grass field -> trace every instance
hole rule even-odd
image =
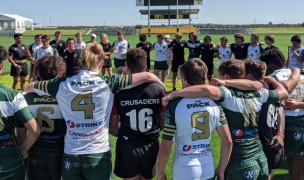
[[[267,33],[274,34],[287,34],[285,35],[292,34],[303,34],[304,30],[304,28],[252,28],[253,32],[257,34],[269,34]]]
[[[290,39],[292,35],[293,35],[295,31],[291,31],[291,33],[287,34],[281,34],[275,35],[276,40],[276,44],[283,52],[287,59],[287,46],[290,45]],[[216,166],[218,164],[220,151],[220,140],[215,132],[214,132],[212,142],[213,152],[215,159]],[[9,76],[10,65],[7,61],[3,75],[0,78],[0,82],[6,86],[11,87],[12,83],[12,77]],[[30,33],[26,32],[24,38],[24,44],[28,45],[28,44],[32,43],[34,38],[34,34],[40,33],[53,35],[56,30],[48,30],[46,31],[35,31],[35,33]],[[275,179],[279,180],[288,179],[288,174],[286,162],[283,162],[280,168],[276,172]],[[4,37],[0,37],[0,44],[3,45],[7,48],[14,43],[13,38]],[[138,35],[129,35],[131,36],[126,36],[126,40],[130,42],[133,47],[138,43]],[[113,159],[113,163],[115,156],[115,145],[116,139],[113,137],[111,137],[111,144]],[[167,167],[167,174],[171,180],[172,161],[172,157]],[[211,35],[212,39],[215,44],[218,44],[219,40],[223,35]],[[166,81],[166,87],[167,91],[172,91],[172,86],[170,78]],[[215,77],[218,77],[217,68],[219,65],[220,60],[215,58]],[[63,32],[63,38],[64,40],[70,37],[75,37],[73,36],[67,36],[64,34],[74,34],[77,32],[69,31],[67,33]],[[152,35],[149,39],[150,42],[156,42],[156,35]],[[118,37],[114,36],[109,36],[110,41],[113,42]],[[153,60],[155,57],[155,51],[151,51],[151,59]],[[227,35],[230,41],[233,42],[233,35]],[[181,89],[181,82],[178,80],[177,89]],[[88,36],[84,36],[84,42],[88,41],[90,37]],[[269,31],[265,32],[265,28],[259,32],[268,33],[272,33],[273,31]],[[188,55],[188,50],[185,50],[185,57],[189,56]],[[199,35],[199,39],[203,39],[204,35]],[[113,174],[113,180],[119,179]],[[187,39],[187,35],[184,35],[184,39]],[[249,36],[247,36],[246,39],[249,40]],[[154,63],[152,60],[152,65]],[[263,39],[263,36],[260,37]],[[173,35],[170,36],[173,37]]]

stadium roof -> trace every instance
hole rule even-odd
[[[160,10],[150,10],[150,15],[161,14],[165,14],[165,15],[169,14],[176,15],[177,13],[177,9],[169,9],[171,10],[166,9],[162,9]],[[179,9],[178,12],[180,14],[197,14],[199,13],[199,9]],[[142,15],[148,15],[148,10],[139,10],[139,11],[141,14]]]
[[[33,22],[33,20],[25,17],[13,14],[4,14],[0,13],[0,20],[13,20],[24,21],[28,21]]]

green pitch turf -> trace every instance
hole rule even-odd
[[[276,44],[284,54],[287,59],[287,48],[290,44],[290,38],[299,31],[292,31],[288,34],[279,34],[275,35],[276,40]],[[216,132],[212,135],[212,142],[213,152],[215,160],[215,164],[217,165],[219,161],[220,149],[220,140]],[[9,74],[10,69],[10,65],[7,60],[4,71],[0,78],[0,82],[8,87],[12,87],[12,78]],[[48,30],[46,31],[42,31],[26,32],[23,38],[24,40],[24,44],[28,45],[34,41],[34,34],[39,33],[52,35],[57,30]],[[281,167],[276,171],[274,179],[281,180],[288,179],[288,174],[286,162],[285,160],[281,165]],[[0,37],[0,44],[7,48],[14,43],[13,37]],[[135,47],[138,42],[138,35],[128,35],[124,38],[131,43],[132,47]],[[169,179],[172,179],[172,157],[173,151],[172,149],[171,158],[166,170]],[[114,164],[115,154],[115,146],[116,138],[111,136],[112,159]],[[63,31],[63,35],[62,39],[66,39],[70,37],[76,38],[71,35],[64,35],[67,34],[73,34],[77,33],[73,31]],[[166,88],[169,93],[172,89],[171,75],[166,82]],[[225,36],[223,35],[211,35],[212,41],[218,45],[220,37]],[[215,77],[218,77],[217,68],[220,63],[220,59],[214,58],[215,66]],[[264,33],[260,37],[261,41],[264,39],[264,35],[268,32],[271,34],[272,31],[267,31],[263,29],[257,32]],[[157,41],[156,35],[152,35],[147,40],[153,43]],[[153,69],[155,54],[155,50],[151,52],[152,68]],[[115,36],[111,36],[110,34],[109,38],[110,42],[116,41],[117,37]],[[234,42],[233,35],[226,35],[229,39],[229,42]],[[89,41],[90,37],[88,36],[84,36],[83,41],[85,42]],[[178,79],[177,89],[181,89],[181,83]],[[185,53],[185,57],[188,58],[188,51],[186,48]],[[202,40],[205,35],[199,35],[199,39]],[[113,180],[119,179],[113,173]],[[183,39],[188,39],[187,35],[183,35]],[[246,41],[249,41],[249,35],[246,36]],[[100,41],[99,37],[97,37],[97,41]],[[171,33],[172,39],[174,37]],[[97,36],[101,36],[98,33]],[[51,35],[51,41],[53,38]]]

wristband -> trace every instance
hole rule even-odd
[[[285,136],[283,133],[279,132],[278,131],[276,135],[278,135],[282,137],[284,140]]]

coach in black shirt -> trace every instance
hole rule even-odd
[[[59,54],[59,56],[63,57],[64,52],[65,48],[66,44],[65,46],[65,41],[61,40],[62,35],[60,31],[56,31],[54,35],[55,36],[55,40],[52,40],[50,43],[50,44],[53,48],[57,49],[57,50]]]
[[[231,50],[234,55],[234,58],[239,60],[243,60],[247,58],[248,49],[248,45],[249,47],[250,43],[245,43],[245,37],[242,33],[238,33],[234,35],[235,41],[235,43],[233,43],[229,46],[231,46]]]

